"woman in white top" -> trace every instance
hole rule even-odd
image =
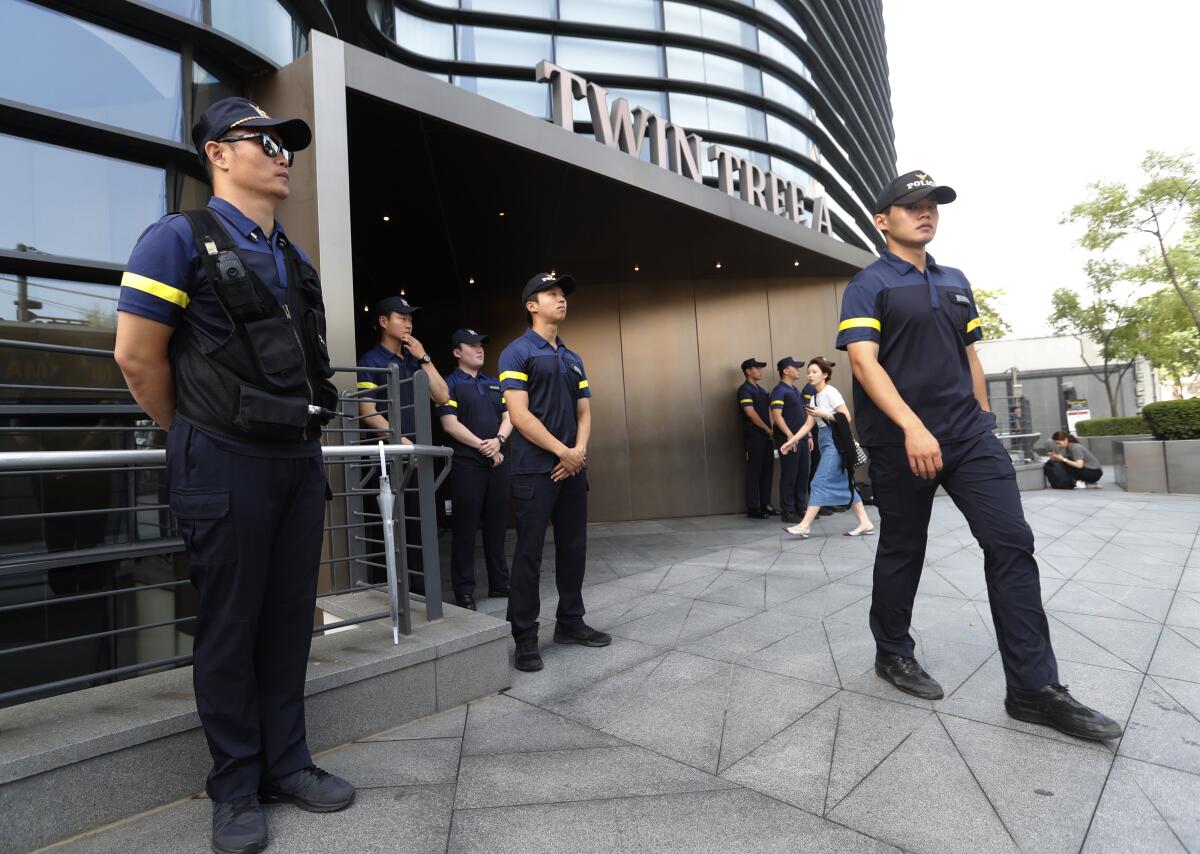
[[[803,517],[799,523],[787,529],[790,534],[808,539],[812,522],[817,516],[822,506],[851,505],[859,525],[844,535],[853,537],[871,535],[875,530],[856,491],[851,489],[842,457],[834,440],[832,424],[835,413],[843,413],[849,422],[850,415],[840,392],[828,382],[831,377],[834,364],[821,357],[814,357],[808,364],[807,372],[808,380],[816,392],[807,410],[810,415],[822,421],[818,435],[821,457],[810,488],[809,504]],[[781,446],[781,454],[795,449],[794,440]]]

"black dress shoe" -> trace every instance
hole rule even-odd
[[[796,514],[791,512],[784,512],[781,517],[781,522],[788,524],[798,523],[800,521],[800,517]]]
[[[900,690],[918,698],[929,700],[943,699],[944,694],[943,689],[937,681],[932,678],[914,658],[891,654],[877,654],[875,662],[875,670],[878,675]]]
[[[765,512],[770,516],[776,516],[780,515],[780,511],[770,505],[766,505]]]
[[[291,803],[309,812],[334,812],[349,806],[354,800],[355,788],[343,779],[313,766],[310,766],[278,779],[265,781],[260,789],[263,802],[280,801]]]
[[[515,666],[517,670],[528,672],[540,671],[543,667],[543,662],[538,650],[538,639],[534,638],[516,640]]]
[[[211,848],[218,854],[250,854],[264,850],[268,843],[267,821],[255,794],[227,802],[213,802]]]
[[[833,505],[830,509],[835,513],[840,513],[845,512],[849,509],[849,505]]]
[[[476,602],[472,594],[464,594],[455,597],[455,604],[459,607],[471,610],[477,610]]]
[[[506,587],[489,589],[488,594],[489,598],[508,598],[509,594],[509,588],[505,586]]]
[[[833,507],[822,506],[819,512],[818,516],[829,516],[833,515],[834,511]]]
[[[555,643],[584,645],[590,647],[604,647],[610,645],[612,640],[611,635],[594,629],[582,623],[570,627],[557,622],[553,638]]]
[[[746,514],[747,517],[751,519],[765,519],[770,518],[769,514],[761,510],[749,510]]]
[[[1066,686],[1051,684],[1037,689],[1022,689],[1008,686],[1005,701],[1005,707],[1009,717],[1026,722],[1045,725],[1079,738],[1104,741],[1122,736],[1122,727],[1104,714],[1083,705],[1071,696]]]

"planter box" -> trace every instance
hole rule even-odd
[[[1157,493],[1168,493],[1168,486],[1164,448],[1165,442],[1157,440],[1132,440],[1123,439],[1114,441],[1114,478],[1117,484],[1128,492]]]
[[[1114,455],[1115,451],[1114,443],[1122,441],[1138,441],[1153,440],[1153,436],[1149,434],[1138,434],[1140,435],[1080,437],[1080,442],[1092,452],[1103,466],[1110,466],[1115,465]]]
[[[1172,440],[1163,442],[1164,448],[1167,488],[1170,493],[1185,494],[1200,494],[1200,439],[1193,440]]]

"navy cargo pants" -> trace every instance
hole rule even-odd
[[[943,486],[965,518],[984,555],[984,572],[997,639],[1008,686],[1031,689],[1058,682],[1058,671],[1041,598],[1039,572],[1034,555],[1034,536],[1025,520],[1011,460],[997,438],[989,432],[963,442],[941,445],[944,468],[933,480],[921,480],[910,471],[904,446],[869,447],[870,475],[881,522],[875,565],[870,624],[879,652],[914,657],[914,642],[909,632],[913,606],[922,570],[934,496],[938,485]]]
[[[745,484],[745,498],[747,512],[764,511],[771,503],[771,489],[773,477],[774,450],[771,439],[765,432],[757,428],[743,436],[746,455]]]
[[[197,707],[214,763],[205,787],[213,801],[228,801],[257,792],[262,778],[278,778],[313,764],[305,738],[304,685],[313,622],[327,484],[320,452],[297,458],[271,458],[240,454],[177,418],[168,436],[167,464],[169,499],[187,546],[191,579],[200,596],[195,627],[193,678]]]
[[[802,514],[807,507],[809,490],[809,471],[810,455],[806,438],[799,441],[796,448],[787,454],[780,453],[780,504],[783,511],[787,513]]]
[[[474,559],[476,531],[482,527],[483,547],[489,590],[501,590],[509,586],[509,569],[504,553],[509,491],[508,461],[498,466],[472,464],[456,459],[450,471],[450,491],[453,509],[452,522],[451,571],[453,591],[456,597],[474,593],[475,585]]]
[[[559,602],[556,615],[558,623],[569,626],[582,624],[585,611],[581,590],[586,560],[587,495],[588,491],[587,473],[585,469],[576,475],[557,482],[551,480],[549,473],[511,475],[511,492],[514,502],[517,542],[513,560],[507,618],[511,624],[514,638],[518,640],[537,637],[540,608],[540,570],[547,526],[553,522],[555,549],[555,573]]]

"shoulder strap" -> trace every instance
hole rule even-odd
[[[260,285],[256,285],[249,276],[239,250],[227,231],[210,211],[206,208],[181,212],[187,219],[191,227],[195,246],[205,271],[206,279],[231,321],[238,323],[260,318],[273,311],[275,306],[271,295],[259,293]]]

